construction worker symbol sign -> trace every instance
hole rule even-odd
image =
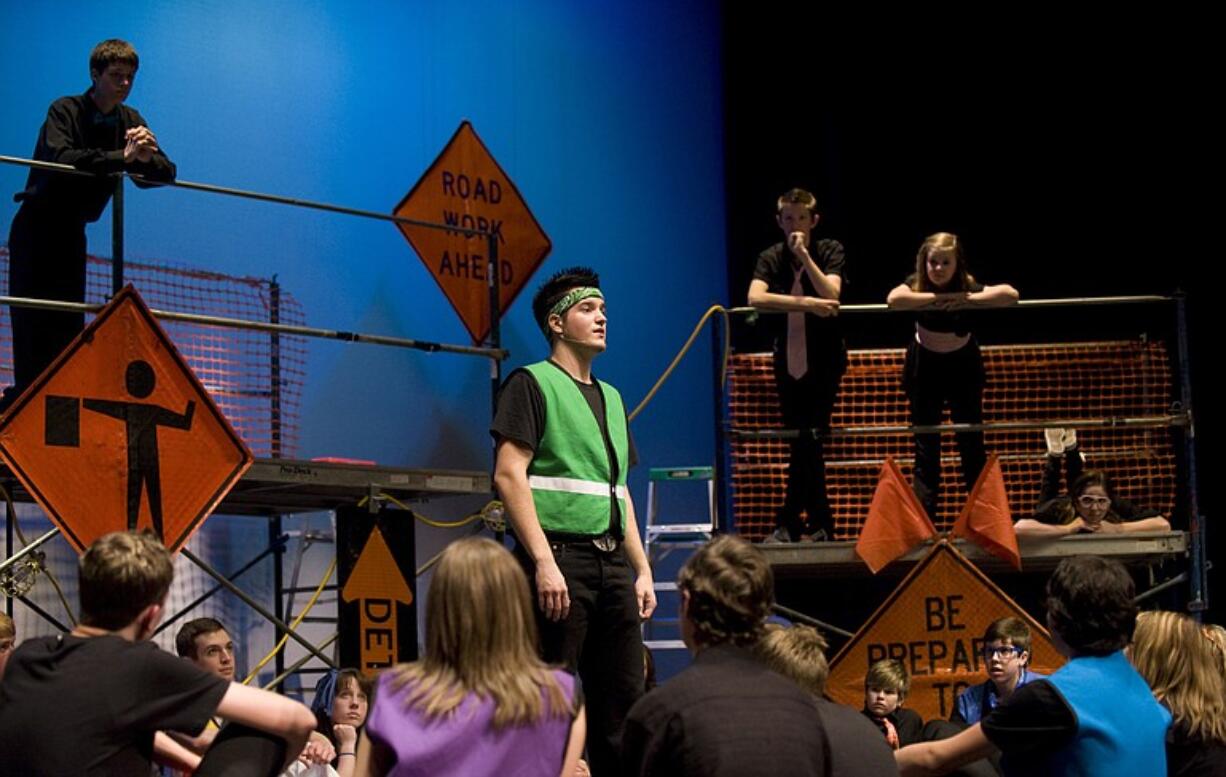
[[[123,529],[152,529],[172,551],[178,551],[251,464],[252,457],[131,285],[118,294],[18,400],[0,424],[0,455],[73,546],[82,551],[103,534]]]

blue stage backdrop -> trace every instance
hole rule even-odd
[[[270,192],[388,212],[415,183],[463,119],[468,118],[520,190],[553,242],[553,252],[504,319],[504,343],[514,354],[506,370],[542,357],[546,345],[530,317],[530,293],[550,272],[577,263],[600,270],[610,304],[610,351],[597,362],[598,374],[619,386],[631,407],[643,397],[709,304],[729,301],[726,287],[719,15],[716,3],[627,1],[614,3],[476,0],[453,2],[224,2],[212,0],[114,3],[4,1],[0,43],[9,54],[9,77],[0,81],[0,153],[28,157],[50,101],[88,88],[88,51],[102,38],[124,37],[137,47],[142,63],[129,103],[143,113],[184,179]],[[392,224],[185,191],[140,191],[128,187],[127,257],[244,275],[274,276],[304,304],[309,325],[465,343],[467,334],[420,261]],[[488,362],[363,345],[311,343],[303,407],[301,455],[359,457],[397,465],[486,469],[490,466]],[[707,464],[713,459],[711,342],[705,338],[632,428],[641,457],[631,488],[643,501],[648,466]],[[0,165],[0,222],[7,229],[26,170]],[[110,255],[109,213],[88,231],[91,253]],[[452,535],[425,536],[418,549],[424,558]]]

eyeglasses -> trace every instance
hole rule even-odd
[[[1110,497],[1102,496],[1081,495],[1077,500],[1080,505],[1087,508],[1096,507],[1110,507],[1111,502]]]
[[[984,646],[982,653],[983,657],[989,660],[996,657],[1007,659],[1020,654],[1025,651],[1015,646],[1009,645],[1003,646]]]

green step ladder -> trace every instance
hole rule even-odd
[[[679,636],[680,618],[676,579],[662,580],[655,573],[668,556],[679,550],[693,551],[710,540],[718,528],[714,468],[709,466],[696,467],[672,467],[650,468],[649,475],[644,549],[653,573],[654,586],[660,606],[664,599],[659,594],[666,594],[677,603],[670,614],[662,614],[658,606],[657,614],[643,624],[644,645],[650,649],[673,650],[686,648]],[[662,521],[659,510],[659,488],[670,483],[691,483],[706,482],[706,498],[705,515],[693,514],[683,517],[681,521]],[[678,639],[657,639],[656,632],[662,627],[672,627],[678,631]]]

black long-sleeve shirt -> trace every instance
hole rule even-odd
[[[70,165],[78,169],[103,175],[88,177],[31,169],[24,189],[13,198],[36,208],[42,213],[85,223],[97,221],[114,191],[114,182],[104,174],[126,171],[160,182],[175,180],[176,167],[160,148],[149,162],[124,162],[127,129],[148,125],[138,111],[121,103],[108,114],[102,114],[88,92],[81,95],[63,97],[52,103],[39,134],[33,157],[38,160]],[[136,182],[138,186],[150,186],[149,182]]]

